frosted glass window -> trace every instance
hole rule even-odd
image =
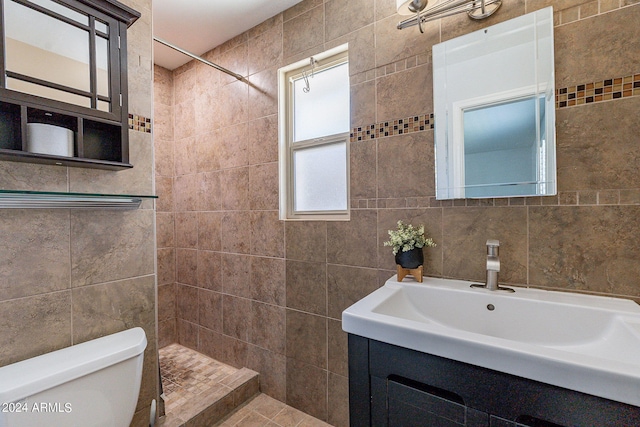
[[[313,73],[313,76],[308,75],[306,81],[302,77],[293,81],[294,117],[293,123],[294,133],[293,142],[301,141],[350,131],[350,121],[349,78],[348,63],[344,63],[337,66]],[[304,90],[307,86],[307,80],[309,84],[309,91]]]
[[[344,44],[309,58],[300,61],[278,70],[278,83],[281,90],[279,100],[279,113],[283,132],[279,134],[280,184],[280,218],[284,220],[350,220],[349,197],[349,170],[350,94],[348,56],[348,45]]]
[[[293,154],[294,196],[294,211],[338,211],[347,209],[347,169],[346,142],[340,142],[295,150]]]

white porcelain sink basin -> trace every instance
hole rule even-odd
[[[424,278],[423,283],[418,283],[406,278],[404,282],[397,282],[395,275],[382,287],[345,310],[342,315],[343,328],[346,332],[431,354],[630,404],[640,407],[640,306],[629,300],[523,288],[516,288],[515,294],[470,287],[471,282],[430,278]]]

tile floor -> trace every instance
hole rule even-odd
[[[232,390],[241,380],[245,381],[254,372],[246,369],[239,370],[210,358],[195,351],[177,344],[172,344],[159,350],[160,369],[165,399],[165,417],[160,425],[164,427],[180,426],[191,419],[195,410],[201,410],[203,400],[213,399],[226,389]],[[323,422],[264,394],[257,394],[218,422],[211,425],[225,427],[331,427]]]
[[[259,394],[215,425],[217,427],[330,427],[330,425],[283,403],[264,394]]]

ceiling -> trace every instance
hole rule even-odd
[[[201,55],[215,47],[300,2],[302,0],[153,0],[153,35],[181,48],[197,55]],[[167,69],[172,70],[191,60],[191,58],[159,43],[154,41],[154,63]]]

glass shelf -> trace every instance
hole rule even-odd
[[[0,209],[26,209],[30,208],[43,209],[59,208],[86,209],[106,209],[129,210],[138,209],[143,199],[157,199],[159,196],[151,195],[137,195],[115,194],[60,192],[36,191],[0,190]]]

